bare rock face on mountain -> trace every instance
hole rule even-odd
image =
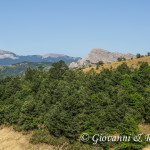
[[[81,67],[88,67],[90,65],[96,65],[99,61],[103,61],[105,63],[113,62],[118,61],[116,60],[120,57],[123,57],[127,59],[133,58],[136,56],[130,53],[122,54],[124,53],[114,52],[110,52],[106,50],[98,48],[95,48],[93,49],[92,50],[87,57],[84,58],[79,60],[76,62],[72,62],[69,67],[73,69],[75,69]]]

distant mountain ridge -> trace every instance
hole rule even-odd
[[[95,48],[93,49],[92,49],[90,53],[89,53],[87,57],[84,58],[79,60],[76,62],[72,62],[69,66],[70,68],[75,69],[81,67],[89,67],[89,65],[96,65],[99,61],[103,61],[105,63],[113,62],[117,61],[117,58],[122,57],[127,58],[125,59],[135,58],[135,55],[134,55],[130,53],[125,53],[127,54],[116,52],[110,52],[106,50],[99,48]]]
[[[8,51],[0,50],[0,65],[10,65],[23,62],[27,61],[30,62],[56,62],[60,60],[66,61],[65,62],[66,64],[70,64],[69,63],[78,61],[78,60],[82,58],[78,57],[73,57],[61,54],[56,54],[52,53],[44,55],[31,55],[23,56],[17,55],[14,53]]]
[[[0,66],[0,75],[5,76],[14,76],[18,75],[25,74],[27,68],[30,67],[32,69],[38,69],[39,66],[42,66],[44,71],[45,71],[49,70],[52,64],[52,62],[23,62],[19,63],[11,65]]]

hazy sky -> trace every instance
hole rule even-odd
[[[97,47],[112,51],[126,52],[146,54],[150,49],[150,0],[0,0],[0,49],[11,51],[18,54],[24,55],[33,54],[37,54],[56,53],[65,54],[73,56],[79,56],[84,57],[89,53],[91,49]]]

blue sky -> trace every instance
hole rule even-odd
[[[91,50],[93,48],[97,47],[112,51],[126,52],[146,54],[150,49],[150,0],[0,0],[0,49],[11,51],[20,55],[55,53],[66,54],[72,56],[76,56],[85,57]]]

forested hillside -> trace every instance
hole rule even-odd
[[[141,142],[136,142],[132,139],[140,133],[138,125],[141,124],[150,124],[150,67],[147,62],[141,63],[139,68],[129,68],[125,62],[115,69],[103,69],[100,73],[96,73],[92,70],[85,74],[81,69],[75,70],[69,70],[67,66],[62,60],[57,63],[53,63],[49,71],[44,71],[41,66],[37,70],[28,68],[24,76],[15,76],[17,77],[8,76],[0,80],[0,124],[10,125],[14,126],[15,130],[19,131],[23,130],[27,131],[34,130],[34,133],[29,142],[36,143],[43,142],[49,144],[62,147],[62,149],[72,150],[105,149],[115,148],[119,150],[126,150],[141,149],[146,146],[145,135],[141,136]],[[103,142],[97,141],[97,144],[92,144],[96,141],[91,139],[96,133],[105,136],[115,135],[126,136],[131,136],[131,141],[119,141],[113,142],[107,140]],[[88,141],[84,142],[81,139],[81,135],[86,132],[90,137]]]
[[[0,74],[3,76],[14,76],[18,75],[20,76],[21,74],[25,74],[25,73],[27,69],[28,68],[30,67],[32,69],[39,69],[37,68],[42,66],[44,70],[49,70],[50,66],[51,68],[52,63],[50,62],[23,62],[21,63],[14,64],[12,65],[4,66],[0,66]]]

